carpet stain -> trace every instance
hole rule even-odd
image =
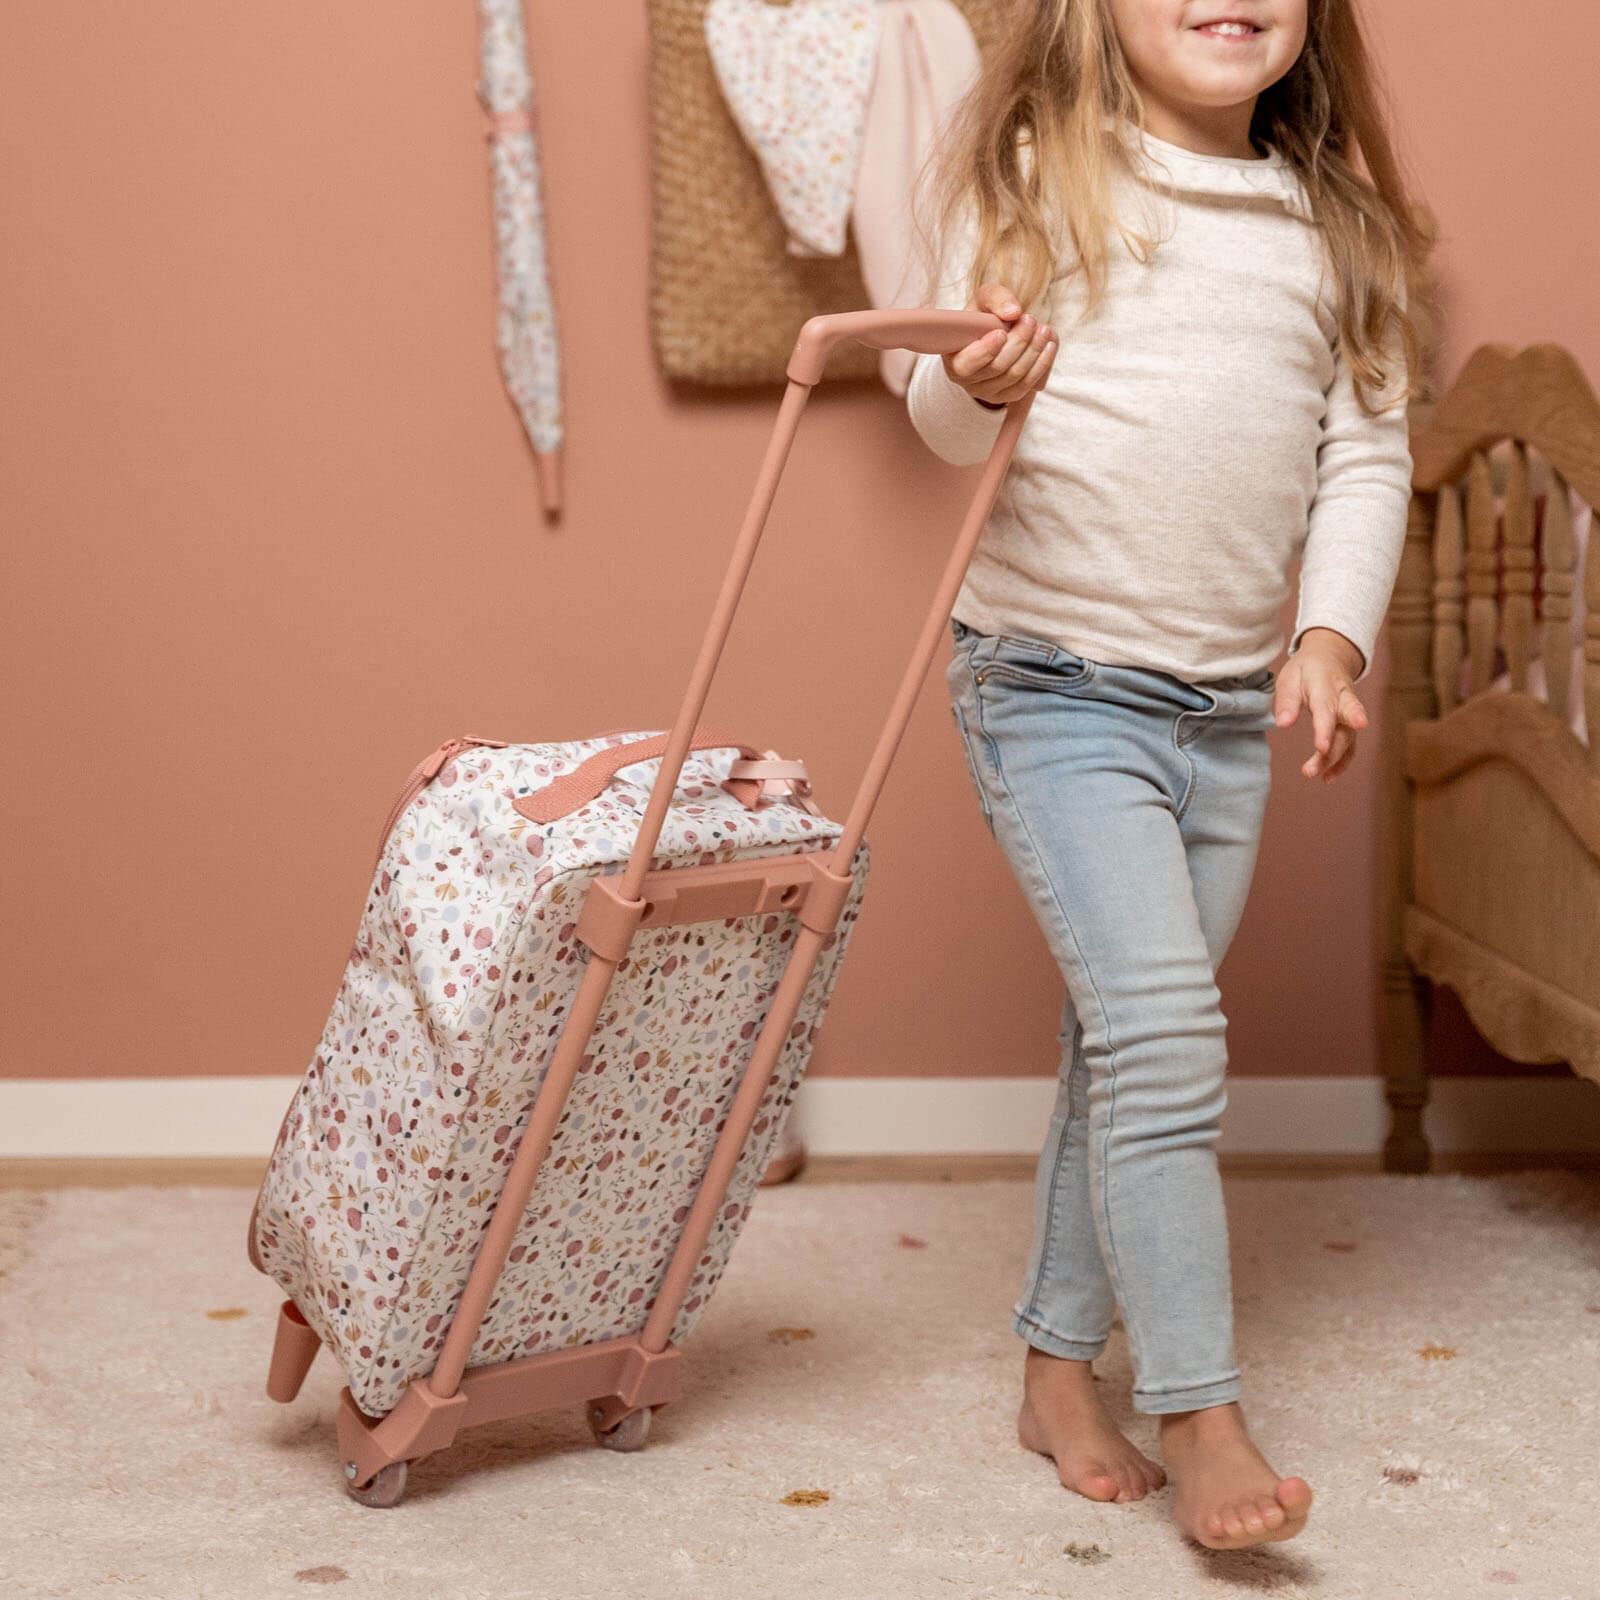
[[[1417,1482],[1421,1474],[1417,1469],[1407,1467],[1390,1465],[1383,1469],[1383,1477],[1389,1482],[1403,1486],[1408,1486]]]
[[[898,1242],[899,1247],[910,1249],[920,1249],[927,1248],[927,1241],[903,1232],[899,1237]]]
[[[1354,1241],[1336,1240],[1323,1241],[1322,1249],[1339,1253],[1348,1253],[1353,1252],[1357,1249],[1357,1245]]]
[[[1507,1569],[1496,1569],[1486,1574],[1488,1581],[1503,1584],[1514,1584],[1520,1581],[1517,1574]]]
[[[1064,1554],[1073,1561],[1085,1565],[1102,1563],[1110,1559],[1110,1553],[1096,1544],[1081,1545],[1075,1542],[1069,1542],[1064,1548]]]
[[[1424,1360],[1450,1360],[1455,1358],[1458,1353],[1457,1349],[1434,1344],[1430,1344],[1419,1349],[1416,1353]]]
[[[827,1503],[831,1497],[829,1491],[812,1489],[810,1490],[794,1490],[782,1498],[781,1504],[792,1506],[813,1506]]]
[[[209,1310],[205,1313],[208,1319],[216,1321],[228,1321],[240,1319],[247,1315],[247,1308],[235,1307],[227,1307]]]
[[[772,1341],[786,1344],[813,1339],[817,1336],[812,1329],[800,1327],[780,1327],[769,1330],[768,1337]]]
[[[349,1580],[349,1573],[342,1568],[334,1565],[325,1565],[298,1570],[294,1575],[298,1581],[311,1584],[328,1585]]]

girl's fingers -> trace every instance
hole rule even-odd
[[[1274,696],[1274,717],[1276,725],[1281,728],[1296,722],[1300,712],[1302,701],[1301,676],[1292,659],[1279,676]]]
[[[986,283],[978,290],[974,303],[976,308],[1011,320],[1021,315],[1021,307],[1013,293],[1004,284]]]
[[[1035,373],[1034,387],[1043,388],[1052,370],[1059,346],[1053,335],[1047,342],[1041,357],[1040,364]]]
[[[986,376],[992,360],[1005,344],[1006,336],[1002,330],[994,330],[948,357],[950,375],[959,381],[967,382],[980,381],[980,374]]]
[[[1366,725],[1365,710],[1346,687],[1340,692],[1338,715],[1326,748],[1319,745],[1301,769],[1307,777],[1321,777],[1326,781],[1338,776],[1349,764],[1355,751],[1357,729]]]
[[[1352,733],[1348,738],[1343,754],[1323,775],[1324,781],[1328,781],[1340,775],[1349,765],[1355,753],[1356,745],[1356,738]]]
[[[1313,736],[1316,752],[1327,757],[1335,730],[1338,724],[1337,702],[1330,690],[1321,685],[1313,685],[1309,695],[1313,720]]]
[[[1364,707],[1351,686],[1347,682],[1339,685],[1338,698],[1338,708],[1340,721],[1355,729],[1360,729],[1367,726],[1368,719]]]
[[[1030,349],[1024,360],[1008,374],[1008,382],[1000,391],[983,397],[1010,403],[1042,385],[1048,374],[1053,361],[1056,347],[1053,342],[1046,342],[1036,350]]]
[[[1321,774],[1324,782],[1330,781],[1344,771],[1349,764],[1354,754],[1356,746],[1356,733],[1342,724],[1336,732],[1333,748]]]
[[[984,285],[975,300],[975,307],[1002,316],[1008,305],[1017,318],[1007,330],[994,330],[945,360],[947,374],[979,398],[996,403],[1008,403],[1026,393],[1039,382],[1038,361],[1056,340],[1052,328],[1023,311],[1003,285]]]
[[[1009,378],[1017,364],[1030,349],[1039,325],[1031,315],[1024,315],[1012,326],[999,350],[991,359],[990,370],[980,376],[988,379]]]

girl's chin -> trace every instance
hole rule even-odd
[[[1191,61],[1188,71],[1177,76],[1176,83],[1184,97],[1199,108],[1218,109],[1234,105],[1251,96],[1259,94],[1275,80],[1271,75],[1262,73],[1258,63],[1238,63],[1231,71],[1224,65],[1212,64],[1211,70],[1196,70]]]

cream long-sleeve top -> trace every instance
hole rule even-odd
[[[1337,334],[1331,275],[1296,172],[1277,148],[1258,159],[1206,156],[1146,135],[1144,152],[1124,124],[1134,169],[1114,179],[1122,221],[1160,240],[1145,263],[1112,235],[1106,298],[1088,322],[1073,322],[1082,301],[1081,276],[1060,277],[1037,311],[1061,339],[1052,372],[1034,405],[954,606],[954,616],[978,632],[1024,634],[1096,662],[1152,668],[1195,682],[1251,673],[1273,662],[1285,646],[1279,622],[1295,557],[1302,557],[1293,650],[1308,627],[1331,627],[1357,644],[1367,672],[1403,547],[1412,467],[1399,350],[1376,417],[1360,409]],[[906,398],[914,427],[937,455],[958,466],[983,460],[999,432],[1001,412],[984,408],[947,377],[938,356],[919,357]],[[937,296],[945,308],[966,303],[953,272]]]

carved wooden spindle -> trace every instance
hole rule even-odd
[[[1437,490],[1432,543],[1433,592],[1433,629],[1432,674],[1439,716],[1447,715],[1459,703],[1460,669],[1464,651],[1463,626],[1463,529],[1459,489],[1452,483],[1445,483]]]
[[[1502,635],[1511,689],[1525,693],[1527,686],[1527,669],[1533,646],[1534,606],[1532,593],[1534,581],[1534,507],[1526,448],[1523,441],[1513,438],[1507,468],[1505,493],[1503,563],[1504,598],[1502,620]]]
[[[1470,695],[1484,691],[1492,681],[1498,618],[1498,558],[1493,480],[1486,453],[1481,449],[1473,451],[1466,475],[1466,613],[1468,653],[1471,665]]]
[[[1585,554],[1584,590],[1585,604],[1583,691],[1587,732],[1587,755],[1590,771],[1600,776],[1600,540],[1595,537],[1595,515],[1591,509],[1590,533]]]
[[[1541,652],[1549,707],[1564,723],[1568,716],[1568,689],[1571,671],[1573,595],[1576,552],[1567,482],[1537,455],[1534,459],[1536,483],[1544,489],[1546,500],[1541,535],[1542,575],[1540,599],[1542,613]]]

